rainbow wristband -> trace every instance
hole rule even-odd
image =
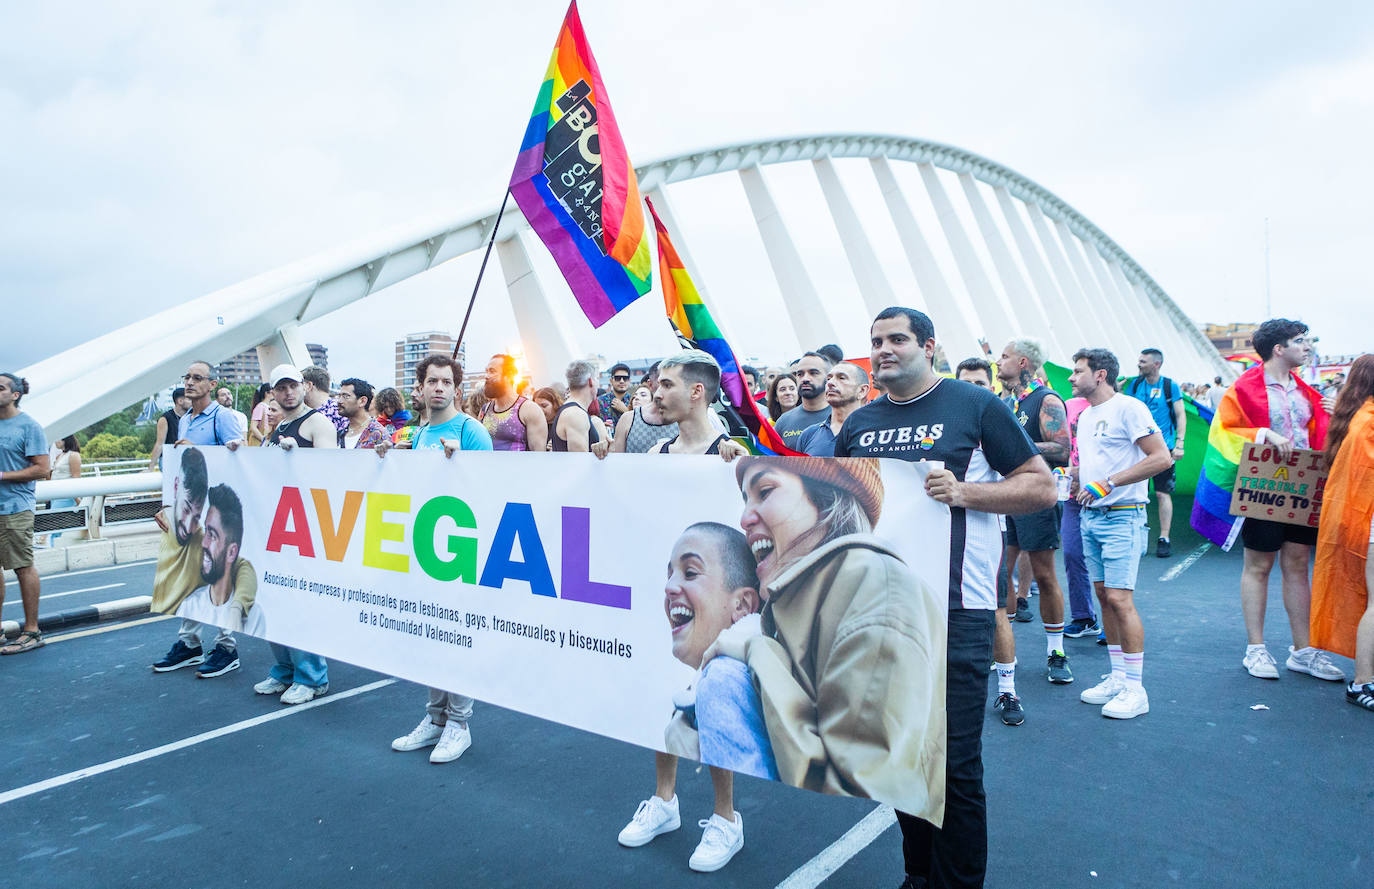
[[[1091,491],[1094,495],[1094,499],[1101,499],[1107,496],[1110,492],[1111,488],[1097,482],[1090,482],[1085,485],[1087,490]]]

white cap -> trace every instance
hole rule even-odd
[[[298,382],[303,382],[303,377],[298,369],[288,364],[281,364],[274,369],[268,379],[269,384],[274,388],[280,381],[288,379]]]

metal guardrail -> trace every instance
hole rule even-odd
[[[136,463],[140,469],[54,481],[39,481],[36,486],[36,502],[47,505],[35,509],[35,535],[83,528],[89,539],[99,539],[104,526],[150,520],[162,505],[162,475],[160,471],[146,471],[146,461],[135,461],[114,461],[121,464]],[[50,503],[75,499],[76,505],[53,507]]]
[[[93,476],[104,476],[133,474],[147,472],[150,461],[146,458],[121,459],[120,460],[83,462],[82,467],[82,477]]]

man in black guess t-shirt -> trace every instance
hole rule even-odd
[[[875,379],[883,385],[886,394],[850,415],[836,439],[835,456],[867,456],[943,462],[944,467],[928,474],[926,492],[952,509],[947,668],[947,729],[946,810],[942,829],[899,811],[907,880],[911,887],[982,887],[986,869],[987,823],[981,754],[981,735],[992,645],[1002,541],[996,514],[1026,514],[1054,506],[1058,494],[1048,467],[1008,408],[990,390],[935,375],[932,363],[936,344],[933,323],[924,313],[896,306],[879,313],[871,328],[871,364]]]

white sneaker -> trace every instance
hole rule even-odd
[[[394,739],[391,745],[392,749],[399,752],[408,752],[436,744],[443,731],[443,727],[433,723],[432,718],[428,715],[407,735]]]
[[[280,700],[283,705],[294,705],[308,702],[316,697],[326,694],[328,690],[328,683],[315,687],[307,686],[300,683],[293,683],[281,696]]]
[[[1102,707],[1102,716],[1117,719],[1129,719],[1149,712],[1148,696],[1142,687],[1133,687],[1127,686]]]
[[[655,794],[640,803],[632,819],[618,835],[618,841],[621,845],[632,848],[644,845],[657,836],[680,828],[679,800],[675,794],[671,800],[665,801]]]
[[[1290,671],[1304,673],[1327,681],[1345,681],[1346,677],[1343,671],[1333,663],[1325,651],[1312,647],[1296,650],[1290,645],[1286,666]]]
[[[1104,680],[1098,684],[1083,691],[1080,695],[1080,699],[1085,703],[1097,705],[1102,705],[1114,699],[1125,687],[1124,681],[1119,678],[1114,674],[1108,674]]]
[[[734,822],[728,821],[714,813],[711,818],[699,821],[699,826],[704,828],[702,839],[689,860],[689,867],[696,872],[713,872],[727,864],[744,845],[743,823],[741,815],[737,812],[733,812]]]
[[[288,688],[286,684],[281,682],[270,676],[253,686],[253,690],[258,694],[263,695],[271,695],[280,694]]]
[[[471,745],[471,735],[468,726],[452,720],[445,724],[434,750],[430,754],[429,761],[433,764],[440,764],[450,762],[460,757]]]
[[[1277,680],[1279,676],[1276,663],[1265,647],[1248,649],[1242,663],[1251,675],[1260,678]],[[1290,663],[1294,660],[1290,655]]]

